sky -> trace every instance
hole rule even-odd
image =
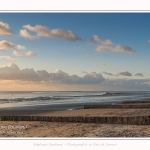
[[[0,91],[146,91],[150,90],[150,72],[149,68],[150,60],[150,14],[148,13],[97,13],[92,12],[88,13],[70,13],[72,12],[64,13],[57,12],[55,13],[50,12],[48,13],[0,13]]]

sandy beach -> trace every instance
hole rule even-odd
[[[60,122],[56,122],[36,121],[0,121],[0,137],[57,137],[88,137],[92,138],[93,137],[99,137],[97,138],[106,137],[126,137],[124,138],[131,137],[150,137],[150,126],[148,125],[133,125],[115,124],[111,124],[89,123],[78,123]],[[60,116],[64,117],[71,116],[90,116],[143,116],[149,116],[150,114],[150,109],[146,108],[144,109],[90,109],[68,110],[59,111],[41,112],[28,112],[28,115],[41,116]],[[15,112],[16,115],[19,112]],[[6,111],[5,114],[6,116]]]
[[[58,138],[61,137],[67,138],[76,137],[87,137],[91,138],[112,137],[125,137],[123,138],[132,137],[150,137],[150,126],[142,125],[128,125],[112,124],[114,125],[108,124],[88,123],[64,123],[44,122],[32,122],[22,121],[18,122],[10,121],[2,121],[0,125],[1,126],[0,133],[1,131],[0,137],[49,137],[49,138],[54,137]],[[2,131],[4,131],[7,133],[2,133]],[[4,126],[8,127],[4,129]],[[13,126],[16,129],[12,129]],[[3,125],[3,130],[2,128]]]
[[[41,113],[37,114],[39,116],[65,116],[63,117],[72,116],[85,116],[83,117],[90,116],[88,117],[93,116],[137,116],[150,115],[150,109],[80,109],[78,110],[71,110],[57,111]]]

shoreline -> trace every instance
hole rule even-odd
[[[76,103],[60,104],[54,104],[50,105],[52,104],[36,105],[21,106],[9,107],[3,107],[3,103],[2,106],[0,109],[0,115],[1,117],[1,113],[6,112],[8,111],[13,113],[13,115],[15,111],[16,112],[15,115],[17,112],[21,112],[22,116],[24,114],[36,114],[33,112],[44,112],[53,111],[68,110],[73,109],[71,110],[82,109],[85,107],[83,106],[102,105],[111,105],[128,104],[128,106],[131,102],[132,106],[134,104],[138,104],[140,102],[145,103],[145,104],[150,102],[150,98],[141,98],[143,99],[130,100],[132,101],[127,100],[117,101],[118,100],[112,101],[101,101],[86,103],[88,102],[84,103]],[[32,110],[32,113],[27,113],[30,112],[31,112]],[[7,113],[6,114],[7,116]]]
[[[39,120],[40,121],[18,121],[9,121],[5,120],[7,121],[0,121],[0,137],[57,137],[55,138],[62,137],[91,137],[89,138],[98,137],[150,137],[150,126],[148,125],[132,125],[122,124],[115,122],[113,124],[109,123],[109,124],[97,122],[87,122],[89,123],[81,122],[68,122],[62,121],[58,122],[56,121],[52,122]],[[31,117],[57,117],[62,116],[60,117],[68,118],[66,117],[74,118],[78,116],[79,118],[98,117],[115,117],[115,116],[119,118],[121,117],[125,118],[126,117],[135,117],[136,119],[139,117],[144,117],[149,116],[150,119],[150,108],[143,108],[145,109],[139,108],[127,108],[129,109],[123,108],[124,109],[116,108],[118,109],[112,108],[106,108],[104,109],[84,109],[72,110],[46,111],[38,111],[32,110],[28,111],[28,113],[22,112],[22,114],[24,113],[24,116]],[[5,111],[7,117],[8,116],[12,115],[13,113],[8,110],[9,111]],[[28,128],[17,129],[14,127],[18,126],[23,127],[27,127]],[[135,101],[134,103],[124,104],[120,104],[123,105],[135,105]],[[18,117],[21,116],[21,112],[19,115],[19,111],[15,111],[13,112],[17,113]],[[138,105],[147,105],[147,103],[138,103]],[[9,128],[9,126],[11,127],[13,128]],[[0,113],[1,115],[1,110]]]
[[[34,109],[34,106],[28,107],[24,107],[27,109],[23,109],[19,107],[15,108],[0,108],[0,116],[27,116],[25,115],[30,116],[32,115],[37,116],[42,116],[40,115],[47,116],[75,116],[75,114],[78,116],[94,116],[105,115],[105,116],[109,115],[113,116],[118,115],[116,116],[130,115],[128,116],[135,115],[150,115],[150,99],[142,100],[141,99],[137,101],[124,101],[120,103],[114,104],[104,104],[96,105],[98,104],[92,105],[83,105],[83,107],[72,109],[73,108],[63,109],[52,109],[54,110],[48,109],[49,105],[48,106],[37,106],[37,108],[39,108],[41,107],[41,109]],[[47,109],[44,109],[45,108]]]
[[[6,115],[10,112],[14,114],[15,113],[17,115],[19,111],[21,114],[21,115],[25,114],[29,115],[27,114],[35,114],[39,112],[51,112],[56,111],[73,110],[77,110],[84,109],[84,106],[90,106],[94,105],[96,106],[103,105],[107,106],[105,105],[110,105],[114,107],[116,105],[128,105],[132,104],[130,105],[143,104],[141,105],[149,103],[150,105],[150,98],[143,98],[145,99],[140,99],[132,101],[120,101],[106,102],[92,103],[84,104],[86,103],[69,104],[65,104],[49,105],[50,104],[46,105],[39,105],[31,106],[33,105],[29,106],[7,107],[1,107],[0,110],[0,117],[2,113],[5,114],[3,113],[4,111]]]

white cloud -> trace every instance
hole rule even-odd
[[[0,56],[0,58],[11,60],[13,60],[15,59],[10,56]]]
[[[16,49],[21,50],[26,49],[26,47],[21,45],[16,45],[16,47],[15,45]]]
[[[13,68],[19,70],[19,67],[14,63],[10,63],[8,66],[8,67]],[[7,67],[6,65],[5,67]]]
[[[92,43],[97,43],[98,45],[96,49],[97,52],[107,51],[118,52],[131,54],[137,52],[135,51],[130,47],[128,46],[124,46],[118,45],[114,46],[113,42],[109,39],[106,40],[102,39],[96,35],[95,34],[91,40],[88,41]]]
[[[49,73],[45,70],[40,70],[36,71],[32,68],[20,69],[16,64],[12,63],[7,66],[0,67],[0,83],[2,80],[4,85],[5,81],[9,86],[12,82],[13,83],[18,85],[18,87],[27,85],[26,89],[30,87],[29,85],[33,85],[32,86],[30,86],[35,88],[31,88],[33,90],[40,85],[39,90],[44,86],[49,87],[49,88],[53,86],[55,90],[61,89],[62,90],[66,89],[69,90],[73,90],[71,89],[78,90],[109,90],[113,91],[117,90],[122,91],[129,90],[127,91],[132,91],[139,90],[137,91],[144,90],[150,90],[150,80],[148,79],[134,79],[116,78],[109,78],[105,79],[101,74],[94,72],[85,72],[85,75],[81,77],[77,75],[73,74],[74,75],[69,75],[69,74],[60,70],[56,70],[55,72]]]
[[[147,41],[150,43],[150,40]]]
[[[110,40],[109,39],[105,40],[100,38],[96,35],[94,35],[92,39],[89,41],[93,43],[98,43],[104,45],[110,45],[114,43]]]
[[[7,66],[1,67],[0,68],[0,79],[5,80],[14,80],[29,81],[34,81],[38,80],[36,74],[36,72],[32,69],[26,69],[20,70],[18,66],[16,64],[12,63]]]
[[[127,71],[123,71],[119,73],[118,74],[118,75],[127,76],[132,76],[132,73],[131,73]]]
[[[80,81],[79,84],[81,83],[81,84],[85,83],[83,84],[97,84],[102,82],[106,80],[105,79],[102,75],[95,72],[88,72],[88,73],[84,75],[86,76],[81,77],[83,78],[78,81]]]
[[[13,54],[15,56],[23,56],[22,52],[20,52],[14,51]]]
[[[13,34],[8,24],[6,23],[0,22],[0,35],[12,35]]]
[[[34,40],[34,39],[38,39],[39,37],[32,35],[25,29],[21,29],[23,30],[20,30],[20,35],[23,37],[28,38]]]
[[[124,46],[118,45],[114,47],[110,46],[101,45],[96,48],[96,49],[98,52],[107,51],[107,50],[115,52],[127,53],[130,54],[135,53],[135,52],[132,48],[128,46]]]
[[[41,37],[52,38],[58,38],[71,41],[75,41],[79,39],[79,37],[74,33],[72,31],[60,29],[51,29],[47,27],[40,25],[33,26],[29,25],[24,25],[23,28],[25,29],[20,30],[20,35],[23,37],[31,39],[36,39]],[[36,33],[36,35],[33,35],[28,32],[28,31]]]
[[[56,71],[52,73],[48,73],[46,70],[42,70],[34,71],[34,69],[30,69],[28,68],[21,70],[19,68],[16,64],[12,63],[10,65],[6,66],[0,67],[0,80],[12,80],[29,81],[35,81],[40,82],[45,81],[50,83],[54,83],[59,84],[57,83],[70,85],[73,84],[79,84],[77,85],[86,84],[98,84],[104,81],[105,81],[105,79],[102,75],[95,72],[91,72],[87,73],[82,77],[80,77],[76,75],[69,75],[69,74],[64,72],[60,70],[56,70]]]
[[[54,73],[50,73],[50,76],[52,81],[57,83],[70,84],[98,84],[104,81],[105,81],[105,78],[100,74],[95,73],[97,72],[91,72],[87,73],[82,77],[80,77],[76,75],[70,75],[60,70],[56,70]]]
[[[12,43],[5,40],[1,41],[0,42],[0,50],[5,50],[12,49],[16,49],[20,50],[21,49],[25,49],[25,46],[20,45],[16,45]]]
[[[143,77],[144,75],[142,73],[138,73],[136,74],[135,75],[135,76],[139,76]]]
[[[29,57],[33,56],[37,56],[37,53],[30,51],[24,54]]]

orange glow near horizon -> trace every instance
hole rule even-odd
[[[52,84],[37,82],[38,83],[34,82],[21,81],[7,80],[1,80],[0,83],[1,87],[0,85],[0,91],[94,91],[107,90],[103,88],[100,89],[98,85],[95,87],[94,87],[90,85],[69,85],[59,84],[55,85],[57,84]]]

